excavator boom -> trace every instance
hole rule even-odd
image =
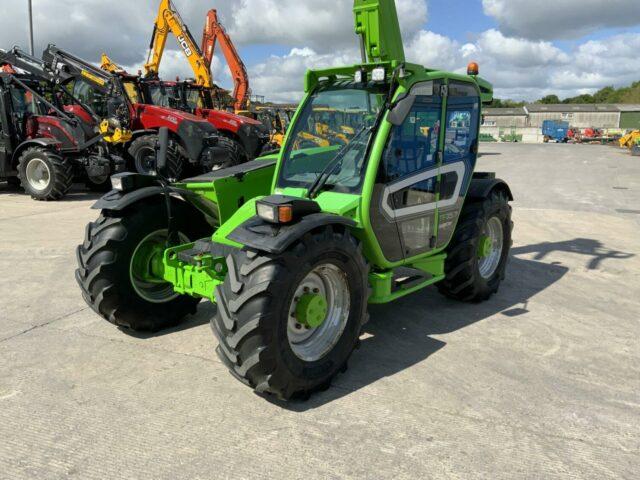
[[[170,0],[161,0],[151,39],[149,57],[145,66],[145,76],[151,78],[158,78],[160,65],[166,44],[168,35],[172,33],[183,51],[194,73],[196,83],[207,88],[213,87],[213,81],[209,67],[186,25],[173,5]]]
[[[217,41],[219,43],[226,61],[231,73],[234,83],[234,89],[232,95],[234,99],[234,109],[237,111],[245,110],[248,106],[250,93],[248,75],[244,64],[231,39],[218,19],[217,12],[215,9],[211,9],[207,14],[206,20],[204,28],[201,46],[206,64],[210,69]]]
[[[112,73],[116,74],[120,73],[124,74],[128,73],[124,69],[117,64],[107,55],[104,52],[101,57],[101,68],[106,71]]]

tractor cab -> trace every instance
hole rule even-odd
[[[475,75],[461,75],[429,70],[420,66],[402,63],[396,64],[356,65],[337,72],[333,70],[310,72],[306,78],[314,80],[295,118],[281,156],[275,181],[275,193],[305,197],[313,187],[316,201],[339,214],[350,204],[359,205],[362,225],[370,231],[365,243],[381,264],[388,265],[437,251],[449,243],[475,166],[478,148],[478,134],[482,102],[491,100],[491,86]],[[308,138],[318,134],[318,123],[337,127],[329,122],[339,112],[347,112],[352,135],[322,135],[323,144],[310,142]],[[343,114],[340,121],[344,125],[347,115]],[[316,181],[322,175],[321,187]],[[356,196],[364,195],[362,203]]]

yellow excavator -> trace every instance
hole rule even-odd
[[[208,92],[217,105],[221,90],[214,82],[211,72],[211,63],[216,45],[220,45],[234,82],[234,87],[232,95],[234,112],[251,117],[248,110],[250,93],[248,75],[245,67],[231,39],[219,21],[216,10],[212,8],[206,15],[201,48],[197,45],[187,26],[170,0],[161,0],[155,22],[149,49],[149,54],[144,69],[146,78],[157,78],[168,35],[173,34],[189,63],[194,74],[194,85]]]
[[[619,140],[619,144],[621,148],[626,148],[631,149],[635,146],[640,142],[640,130],[634,130],[621,137]]]
[[[294,111],[288,108],[268,105],[270,106],[255,106],[255,118],[268,128],[271,133],[270,140],[271,145],[274,149],[281,148],[283,144],[285,135],[294,112]]]
[[[144,67],[145,76],[149,78],[157,77],[168,37],[170,33],[174,35],[193,71],[196,84],[207,88],[215,87],[213,81],[209,66],[183,20],[172,4],[170,0],[161,0],[153,29],[147,61]]]

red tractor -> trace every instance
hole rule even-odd
[[[49,45],[43,53],[43,60],[46,67],[61,85],[82,101],[83,107],[76,105],[69,108],[86,110],[83,112],[76,112],[79,116],[109,118],[112,126],[126,128],[132,132],[132,139],[125,144],[131,169],[144,174],[156,174],[156,149],[159,128],[166,127],[170,132],[170,147],[167,162],[167,174],[170,178],[179,179],[185,176],[238,164],[242,161],[241,153],[234,143],[219,133],[213,125],[201,117],[173,108],[145,103],[138,77],[120,73],[107,72],[53,45]],[[85,106],[93,111],[87,113]]]
[[[97,132],[82,119],[65,110],[60,100],[62,95],[70,95],[64,91],[58,91],[39,60],[15,48],[11,52],[0,51],[0,178],[16,186],[20,184],[31,197],[37,200],[58,200],[66,194],[74,180],[83,181],[91,190],[105,190],[110,188],[109,176],[124,169],[124,159],[113,153],[113,149],[105,140],[105,135]]]
[[[170,82],[151,79],[142,79],[141,87],[149,103],[175,108],[192,113],[198,117],[205,119],[215,127],[219,133],[235,143],[240,151],[243,161],[251,160],[259,156],[265,150],[271,149],[270,140],[270,131],[263,123],[254,119],[217,108],[215,100],[212,96],[211,89],[201,86],[190,80]]]

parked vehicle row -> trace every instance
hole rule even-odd
[[[0,52],[0,178],[21,186],[36,200],[59,200],[66,194],[73,182],[82,181],[94,190],[109,190],[109,176],[122,170],[154,175],[159,128],[165,127],[170,131],[167,176],[173,180],[242,163],[258,156],[269,141],[269,133],[258,121],[228,112],[215,111],[211,108],[192,107],[187,103],[192,96],[184,83],[183,103],[169,106],[162,98],[169,96],[167,85],[146,82],[138,76],[106,71],[54,45],[49,45],[38,59],[16,48]]]

